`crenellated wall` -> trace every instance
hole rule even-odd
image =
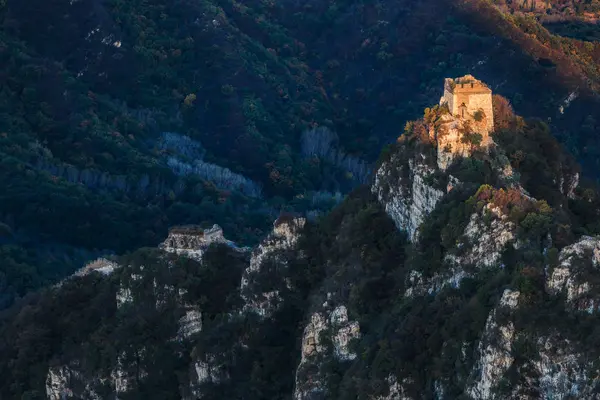
[[[493,130],[494,122],[492,99],[492,91],[482,82],[469,75],[454,79],[446,78],[444,86],[444,94],[441,100],[441,104],[446,103],[452,115],[464,118],[470,120],[474,119],[474,116],[477,111],[482,111],[484,119],[482,122],[485,130],[489,133]],[[461,107],[464,103],[464,115]]]

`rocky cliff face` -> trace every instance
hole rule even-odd
[[[178,343],[177,347],[189,348],[202,335],[205,318],[202,305],[197,301],[190,300],[195,297],[184,284],[177,283],[180,266],[177,257],[189,258],[203,266],[207,252],[219,245],[224,246],[228,251],[243,255],[249,253],[247,248],[239,248],[233,243],[226,240],[220,227],[216,226],[208,230],[201,230],[196,227],[181,227],[172,229],[168,237],[159,247],[165,261],[159,269],[151,268],[144,264],[126,265],[103,259],[96,260],[73,277],[79,277],[96,274],[104,279],[117,279],[115,299],[117,314],[123,317],[150,305],[153,313],[174,318],[169,342]],[[253,250],[238,282],[241,305],[223,316],[231,324],[253,315],[268,319],[281,307],[290,288],[289,280],[283,278],[289,259],[289,252],[295,252],[298,240],[306,223],[306,219],[282,217],[274,223],[273,232]],[[86,399],[117,398],[144,386],[146,381],[152,379],[145,366],[154,362],[143,341],[138,342],[134,340],[127,349],[112,359],[110,368],[105,370],[88,370],[80,366],[86,364],[86,359],[76,354],[84,350],[75,350],[72,357],[61,355],[61,359],[70,358],[66,364],[58,364],[49,369],[46,380],[46,394],[49,399],[78,398]],[[204,350],[194,350],[189,363],[187,376],[181,384],[179,390],[182,399],[202,398],[206,387],[229,383],[230,375],[224,355],[209,348]],[[350,359],[354,356],[347,348],[350,338],[358,334],[357,324],[348,322],[344,307],[331,312],[331,323],[339,330],[332,350],[341,358]],[[263,276],[276,272],[275,282],[265,284]],[[244,345],[241,337],[237,345]],[[210,322],[211,329],[216,329]],[[175,258],[166,255],[173,254]]]
[[[453,121],[436,108],[408,127],[404,136],[381,161],[372,186],[358,189],[330,214],[314,222],[295,216],[283,216],[275,222],[272,231],[255,249],[241,249],[225,239],[220,228],[179,227],[171,230],[168,238],[156,249],[144,249],[127,256],[95,261],[24,309],[2,329],[0,372],[18,381],[20,365],[49,399],[173,398],[182,400],[223,398],[364,399],[596,399],[600,394],[600,354],[597,345],[600,322],[600,230],[589,216],[600,216],[600,208],[590,190],[578,189],[575,169],[542,162],[544,154],[533,154],[540,183],[523,167],[529,160],[518,155],[514,144],[525,137],[539,138],[545,131],[507,138],[493,135],[487,148],[453,147],[452,157],[440,153],[440,143],[466,146],[461,129],[445,136],[444,128]],[[31,360],[40,348],[40,361]]]
[[[402,150],[396,152],[381,164],[377,170],[372,188],[388,214],[395,222],[399,229],[406,231],[412,240],[417,239],[419,227],[446,193],[461,182],[447,170],[456,162],[469,157],[476,151],[486,153],[495,145],[486,127],[479,123],[450,115],[445,108],[438,107],[428,111],[424,120],[408,126],[403,138],[403,142],[417,141],[422,143],[416,146],[407,144],[401,145]],[[500,160],[496,159],[496,168],[500,169],[505,177],[513,174],[507,159]]]
[[[114,299],[117,311],[123,317],[139,312],[139,308],[151,305],[157,314],[174,313],[179,317],[174,322],[174,329],[169,340],[188,345],[202,330],[203,324],[202,307],[196,302],[190,301],[188,289],[177,284],[176,280],[177,258],[168,258],[162,269],[151,269],[144,265],[121,265],[113,261],[102,259],[96,260],[74,275],[74,278],[97,273],[105,279],[113,278],[119,280]],[[88,399],[118,398],[133,390],[138,389],[149,376],[143,365],[154,362],[144,343],[135,341],[112,359],[110,368],[105,370],[91,370],[85,367],[87,360],[78,356],[76,351],[67,364],[53,366],[49,369],[46,381],[46,394],[49,399],[79,398]],[[221,228],[216,225],[205,231],[197,227],[180,227],[170,230],[168,238],[158,246],[162,251],[184,257],[202,263],[204,254],[213,246],[222,245],[236,253],[245,253],[248,249],[238,247],[232,242],[225,239]],[[206,383],[213,383],[226,379],[226,374],[220,369],[218,361],[208,352],[192,358],[189,369],[190,373],[188,379],[181,388],[181,398],[190,398],[201,395],[197,388]]]
[[[417,239],[417,230],[426,217],[435,207],[444,194],[443,191],[427,183],[429,177],[434,173],[435,169],[429,166],[422,155],[417,154],[414,159],[409,160],[408,164],[396,165],[399,161],[398,156],[394,156],[388,161],[382,164],[377,171],[372,189],[384,206],[386,211],[394,221],[399,229],[406,231],[411,239]]]
[[[283,289],[290,289],[289,284],[284,277],[283,271],[287,266],[286,252],[294,251],[301,232],[306,223],[306,218],[281,218],[274,222],[273,232],[252,252],[250,264],[243,274],[240,287],[240,293],[245,303],[243,308],[243,312],[253,312],[263,317],[268,317],[280,306],[283,300],[279,290]],[[276,283],[265,284],[263,277],[273,273]],[[274,266],[279,270],[273,271]]]
[[[472,372],[473,380],[468,389],[469,396],[474,399],[519,398],[557,398],[561,399],[576,398],[597,399],[598,367],[596,362],[590,362],[569,340],[554,332],[541,333],[534,338],[530,338],[533,358],[525,360],[516,360],[516,347],[526,334],[517,329],[513,322],[521,293],[507,289],[503,294],[498,306],[490,313],[477,351],[478,357]],[[521,375],[521,382],[506,389],[512,369]],[[498,313],[502,309],[508,313],[501,319]],[[502,389],[497,389],[504,385]]]
[[[360,338],[360,327],[358,321],[349,321],[347,307],[342,304],[334,308],[327,300],[318,311],[313,313],[303,333],[302,340],[301,359],[296,372],[294,399],[299,400],[308,400],[322,396],[326,394],[325,381],[324,361],[329,357],[341,362],[354,360],[358,355],[350,349],[352,341]]]
[[[417,252],[415,261],[404,263],[418,267],[406,271],[400,286],[403,300],[396,302],[407,307],[416,307],[415,302],[453,302],[454,294],[469,291],[468,287],[486,276],[518,275],[517,285],[499,290],[499,296],[473,337],[451,337],[441,342],[439,356],[431,354],[432,359],[451,359],[459,368],[441,373],[433,373],[425,378],[409,373],[403,361],[389,362],[397,368],[395,373],[379,375],[355,373],[357,368],[380,368],[382,349],[371,363],[353,359],[351,366],[343,367],[345,379],[367,379],[378,387],[363,398],[381,399],[454,398],[461,396],[474,399],[511,398],[595,398],[598,389],[595,376],[599,363],[582,357],[583,341],[573,337],[572,331],[546,320],[545,330],[523,321],[523,315],[534,311],[531,306],[546,295],[561,300],[569,312],[597,313],[599,303],[593,277],[597,274],[598,242],[595,238],[584,237],[558,251],[556,262],[529,268],[524,262],[516,263],[515,258],[536,254],[539,260],[549,257],[548,248],[552,246],[550,227],[554,212],[542,200],[533,198],[520,182],[519,172],[490,137],[485,137],[482,145],[476,146],[464,137],[471,127],[461,121],[443,113],[411,127],[409,134],[379,166],[371,191],[399,230],[407,232]],[[341,385],[353,386],[345,380],[332,390],[331,372],[323,372],[335,356],[327,356],[327,344],[334,343],[336,332],[329,323],[327,312],[313,312],[304,330],[301,362],[297,371],[295,399],[330,397]],[[461,208],[449,208],[459,197],[454,191],[463,192],[471,185],[470,178],[457,168],[458,163],[475,155],[488,164],[497,187],[480,187]],[[563,170],[555,170],[551,189],[575,200],[579,176],[570,166]],[[442,245],[420,242],[432,239],[431,232],[438,232]],[[520,346],[527,342],[534,351],[523,358]],[[402,322],[390,322],[390,329],[405,329]],[[381,342],[398,335],[380,334],[375,336]],[[435,269],[426,261],[414,262],[423,255],[434,264]],[[524,281],[535,282],[536,292]],[[411,310],[406,314],[399,312],[405,318],[412,318]],[[451,224],[459,215],[462,222]],[[431,334],[439,335],[439,325]],[[439,323],[453,325],[442,318]],[[421,352],[431,346],[429,340]]]
[[[596,237],[582,237],[579,241],[562,249],[559,254],[558,265],[548,267],[546,273],[546,283],[547,289],[551,294],[564,296],[567,304],[570,309],[594,313],[600,311],[599,287],[595,281],[589,279],[596,274],[600,265],[600,239]]]
[[[510,321],[499,325],[496,308],[490,314],[487,320],[482,337],[479,342],[477,353],[479,357],[475,364],[473,371],[473,381],[467,390],[471,398],[484,399],[488,399],[492,397],[492,388],[500,383],[502,377],[510,367],[515,359],[512,353],[512,346],[515,334],[515,329],[514,324]],[[506,289],[503,294],[498,306],[498,308],[506,307],[505,308],[513,309],[518,306],[519,292]]]

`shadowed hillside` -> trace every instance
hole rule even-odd
[[[72,248],[75,255],[120,252],[158,243],[171,225],[201,223],[222,225],[236,241],[255,243],[268,232],[269,221],[282,210],[296,211],[313,217],[329,209],[356,185],[367,182],[373,165],[383,147],[401,134],[406,122],[421,115],[423,108],[437,102],[441,94],[440,83],[446,77],[473,73],[507,98],[520,115],[542,118],[582,164],[585,176],[595,179],[600,159],[598,85],[599,44],[550,35],[533,16],[509,7],[495,8],[491,2],[473,0],[377,1],[339,1],[334,4],[318,1],[196,1],[52,0],[7,1],[0,3],[0,61],[5,68],[0,73],[0,178],[5,189],[0,201],[0,220],[11,233],[1,243],[22,268],[5,267],[4,275],[17,276],[0,283],[19,296],[63,275],[40,249],[53,245],[57,249]],[[80,268],[81,258],[58,249],[65,272]]]

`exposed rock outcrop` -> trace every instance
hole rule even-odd
[[[500,264],[501,254],[507,244],[512,243],[516,240],[516,225],[495,205],[487,203],[482,210],[471,215],[469,222],[465,230],[461,241],[457,244],[458,254],[449,254],[445,257],[449,262],[457,266],[473,265],[478,268],[489,267]]]
[[[332,309],[327,301],[322,310],[312,314],[309,322],[304,331],[302,341],[302,351],[301,360],[296,373],[294,400],[309,400],[316,396],[321,396],[324,392],[324,384],[326,377],[326,373],[323,369],[323,361],[325,357],[331,356],[340,361],[353,361],[357,355],[349,348],[351,340],[360,338],[360,328],[358,322],[349,320],[346,306],[340,305]]]
[[[378,396],[375,400],[412,400],[412,398],[407,394],[404,386],[407,382],[406,378],[402,383],[399,383],[396,377],[392,375],[387,377],[386,381],[388,385],[388,395]]]
[[[590,282],[587,278],[590,274],[597,272],[600,265],[600,238],[586,237],[581,238],[579,241],[562,249],[559,255],[558,265],[551,269],[547,274],[546,286],[549,293],[556,295],[563,294],[568,305],[572,308],[578,310],[586,311],[590,313],[600,311],[600,287],[596,284]]]
[[[186,339],[202,330],[202,313],[196,308],[192,306],[188,306],[185,314],[179,321],[179,325],[180,325],[178,333],[179,337],[183,339]]]
[[[583,355],[566,339],[555,333],[542,335],[533,340],[532,352],[538,356],[521,362],[516,367],[515,341],[527,333],[517,331],[512,320],[512,315],[519,306],[520,292],[506,289],[497,308],[490,313],[478,347],[478,358],[473,373],[474,380],[467,390],[472,399],[492,399],[511,398],[532,399],[536,398],[553,399],[567,399],[571,398],[592,399],[597,398],[596,390],[599,368],[597,364]],[[509,392],[498,390],[503,381],[509,380],[508,373],[510,368],[517,368],[522,378],[522,383],[509,385]],[[508,315],[503,317],[500,323],[499,311],[503,308],[508,311]]]
[[[504,214],[498,207],[488,202],[480,211],[473,212],[463,234],[458,241],[455,248],[444,256],[444,268],[429,278],[424,277],[420,271],[412,270],[407,274],[405,296],[410,297],[428,294],[434,294],[446,287],[458,288],[464,278],[472,276],[474,272],[483,268],[502,267],[501,260],[501,254],[508,245],[517,246],[516,233],[516,225],[508,219],[508,215]],[[465,267],[470,267],[469,271]]]
[[[64,366],[50,368],[46,382],[46,393],[48,400],[62,400],[69,397],[72,397],[73,393],[69,387],[71,383],[71,376],[72,374],[69,368]]]
[[[74,276],[82,276],[87,275],[93,272],[100,273],[104,275],[109,275],[113,273],[116,269],[120,267],[116,262],[109,260],[105,258],[100,258],[89,263],[83,268],[75,273]]]
[[[406,165],[401,162],[398,155],[393,155],[389,161],[383,163],[377,171],[375,177],[375,181],[372,187],[372,192],[376,194],[388,214],[394,221],[399,230],[405,230],[413,241],[417,238],[417,230],[428,214],[432,211],[445,193],[440,189],[435,188],[427,183],[427,178],[436,170],[424,162],[424,156],[417,155],[416,160],[412,159]]]
[[[129,266],[124,267],[111,260],[100,258],[76,273],[76,277],[98,272],[107,277],[119,269],[120,282],[116,295],[117,309],[122,311],[123,307],[149,301],[159,310],[171,305],[183,311],[183,316],[179,319],[177,334],[172,339],[183,343],[190,340],[203,329],[202,312],[198,305],[188,304],[183,300],[188,291],[171,284],[162,284],[157,271],[150,271],[142,264],[136,270]],[[90,375],[81,371],[79,359],[75,358],[67,364],[50,368],[46,382],[46,391],[49,399],[62,400],[68,398],[77,398],[93,400],[106,398],[99,394],[98,388],[102,388],[104,394],[107,390],[117,397],[133,388],[135,383],[144,379],[148,375],[137,366],[146,356],[146,351],[142,348],[121,351],[116,359],[112,370],[108,376],[104,376],[97,371]],[[225,244],[236,251],[245,252],[248,248],[239,248],[224,238],[222,229],[216,225],[211,229],[203,230],[195,226],[174,228],[170,230],[169,237],[158,247],[165,251],[201,261],[204,254],[212,244]],[[207,354],[196,360],[191,367],[192,372],[189,387],[182,388],[182,398],[187,398],[186,392],[192,393],[196,398],[202,396],[198,387],[207,382],[215,383],[227,378],[219,369],[214,358]],[[172,263],[168,262],[168,270],[172,269]],[[278,233],[284,233],[285,229],[280,228]]]
[[[497,385],[504,374],[512,364],[514,359],[512,352],[512,345],[515,334],[514,324],[510,321],[504,324],[499,324],[497,320],[497,310],[495,309],[490,314],[487,320],[483,334],[479,344],[478,351],[479,357],[474,370],[474,381],[467,391],[472,399],[489,399],[493,398],[493,388]],[[506,288],[503,294],[498,307],[506,307],[513,309],[517,307],[520,293]]]
[[[576,351],[568,340],[563,339],[555,335],[540,337],[537,342],[539,358],[532,363],[539,377],[539,388],[543,399],[567,399],[571,398],[588,399],[595,399],[598,395],[593,393],[593,385],[589,385],[589,378],[593,377],[597,382],[598,369],[594,367],[592,362],[586,361],[584,356]]]
[[[216,385],[229,380],[230,378],[226,370],[223,369],[215,355],[211,353],[207,353],[202,357],[194,362],[190,369],[190,374],[189,393],[191,393],[191,397],[183,395],[181,399],[199,399],[204,397],[203,386],[207,384],[211,384]]]
[[[558,182],[561,193],[571,199],[575,198],[575,189],[579,186],[580,176],[579,172],[569,173],[565,173],[563,172],[560,176],[559,182]]]
[[[276,310],[282,301],[279,290],[289,287],[289,282],[285,281],[283,271],[287,266],[288,260],[284,252],[294,249],[297,244],[300,234],[306,223],[306,219],[284,216],[275,221],[272,233],[264,240],[260,244],[252,253],[249,266],[243,274],[240,287],[241,295],[245,302],[243,310],[256,313],[262,317],[266,317]],[[277,281],[283,280],[280,285],[267,285],[263,284],[264,277],[270,274]],[[275,266],[280,272],[269,271],[269,268]]]
[[[372,189],[387,212],[397,225],[398,229],[407,231],[411,240],[417,239],[418,229],[425,218],[432,211],[443,196],[460,182],[454,177],[446,176],[446,182],[438,187],[433,185],[434,175],[444,175],[448,169],[457,159],[470,157],[476,150],[486,152],[495,145],[490,135],[493,128],[493,116],[490,90],[486,85],[469,75],[456,80],[446,79],[444,95],[440,101],[440,105],[426,111],[425,118],[417,124],[408,124],[405,134],[410,136],[412,140],[426,142],[435,148],[435,157],[416,150],[406,158],[407,151],[399,151],[382,163],[376,173]],[[502,166],[504,174],[513,175],[510,165],[506,159]]]
[[[113,276],[104,280],[103,296],[116,294],[117,307],[111,307],[116,332],[134,332],[108,351],[101,372],[91,359],[88,341],[53,356],[45,383],[49,399],[135,396],[152,378],[164,374],[159,361],[169,358],[168,368],[176,364],[177,383],[169,389],[183,399],[263,397],[272,398],[287,394],[295,400],[312,400],[329,398],[420,399],[595,399],[600,391],[600,365],[594,337],[600,311],[600,238],[584,236],[569,245],[578,232],[597,229],[577,220],[599,213],[577,200],[569,203],[580,178],[567,158],[558,158],[535,186],[528,169],[521,169],[512,144],[499,134],[497,145],[491,141],[486,99],[476,97],[462,108],[461,93],[450,93],[453,103],[426,109],[424,119],[407,125],[405,137],[383,157],[372,186],[356,192],[329,216],[308,226],[306,219],[285,214],[275,222],[272,232],[245,258],[234,252],[243,251],[225,239],[219,226],[206,230],[192,226],[172,229],[160,249],[201,261],[176,263],[182,259],[154,250],[123,260],[123,267],[102,258],[80,272]],[[148,338],[146,326],[155,326],[165,347],[154,353],[155,338]],[[530,197],[527,189],[540,198],[549,193],[548,202]],[[225,244],[235,251],[220,246],[207,254],[212,244]],[[136,332],[138,319],[144,333]],[[409,244],[406,239],[398,230],[408,232]],[[293,351],[300,341],[300,355]]]
[[[108,377],[90,376],[83,373],[80,367],[76,362],[71,365],[56,366],[49,369],[46,381],[46,393],[48,400],[62,400],[72,398],[87,400],[101,400],[102,396],[98,392],[97,388],[101,387],[107,384],[114,387],[114,383],[112,383]]]
[[[350,340],[360,337],[360,328],[358,322],[354,321],[349,321],[346,307],[342,305],[335,308],[330,315],[330,324],[334,331],[333,340],[334,354],[337,359],[345,361],[356,359],[356,354],[349,349]]]

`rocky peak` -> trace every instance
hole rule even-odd
[[[519,183],[526,169],[510,151],[520,148],[498,134],[491,138],[485,111],[481,121],[476,99],[464,115],[452,112],[447,102],[426,111],[422,120],[407,124],[406,133],[380,163],[370,190],[358,190],[333,213],[305,230],[306,220],[294,215],[280,215],[271,232],[246,258],[216,251],[215,261],[204,253],[211,244],[224,244],[241,251],[225,238],[220,227],[183,226],[171,229],[160,249],[203,261],[184,263],[179,271],[172,268],[174,257],[158,252],[139,262],[126,263],[110,281],[121,279],[117,292],[116,320],[126,320],[143,309],[170,321],[163,342],[177,346],[170,353],[189,350],[178,373],[180,398],[241,398],[248,388],[266,399],[290,394],[294,400],[355,397],[385,400],[426,398],[445,399],[460,397],[475,399],[528,398],[595,398],[599,376],[594,337],[581,339],[600,315],[600,289],[597,276],[600,263],[600,238],[584,236],[572,244],[565,243],[578,232],[594,232],[594,226],[583,226],[570,216],[577,213],[564,198],[573,194],[579,175],[561,159],[543,181],[562,208],[532,198]],[[157,366],[146,337],[132,337],[133,351],[118,349],[105,372],[83,370],[86,359],[55,353],[46,379],[48,397],[58,399],[66,396],[97,397],[97,387],[106,386],[113,397],[140,389],[139,383],[157,373],[147,366]],[[80,272],[108,274],[119,266],[107,259],[98,259]],[[276,395],[263,396],[266,373],[283,383]],[[470,78],[451,82],[452,102],[461,97],[457,85],[471,86]],[[225,289],[217,282],[201,286],[212,274],[228,282]],[[464,96],[490,94],[473,86]],[[223,260],[239,261],[233,269],[221,268]],[[269,357],[285,353],[283,360],[270,363]],[[80,349],[70,349],[69,355],[87,351],[84,344]],[[397,229],[408,233],[409,244]],[[529,188],[530,179],[522,178],[523,185]],[[545,191],[531,191],[541,199]],[[275,341],[276,350],[264,341]],[[235,272],[220,275],[213,270]],[[285,371],[273,371],[285,364]]]
[[[476,364],[473,372],[474,378],[473,384],[469,387],[468,392],[473,399],[488,399],[493,398],[492,391],[513,362],[512,346],[515,334],[514,324],[510,321],[504,324],[499,324],[497,320],[497,309],[494,309],[488,317],[482,339],[480,341],[478,349],[479,358]],[[498,309],[504,307],[514,310],[518,304],[520,293],[507,288],[503,293],[499,303]]]
[[[324,384],[326,373],[323,368],[323,360],[330,356],[341,362],[354,360],[357,356],[349,347],[352,340],[360,338],[360,327],[358,322],[349,320],[347,308],[344,304],[332,307],[331,301],[327,301],[311,315],[303,333],[301,359],[297,369],[294,396],[294,400],[309,400],[316,396],[321,396],[325,392]],[[331,292],[327,296],[331,298]]]
[[[389,215],[394,221],[399,230],[403,230],[407,232],[411,240],[415,240],[417,236],[417,230],[425,218],[435,207],[440,199],[444,196],[445,192],[440,188],[433,187],[428,181],[430,176],[435,172],[434,168],[425,163],[422,156],[418,155],[407,163],[403,163],[399,154],[395,154],[387,161],[382,164],[375,174],[375,180],[371,190],[375,193]]]
[[[376,172],[372,191],[378,198],[399,229],[407,231],[411,240],[417,239],[418,228],[426,216],[431,213],[442,197],[460,183],[457,178],[448,174],[447,170],[457,159],[471,157],[476,151],[488,153],[495,145],[490,135],[493,128],[493,118],[491,90],[484,84],[469,75],[456,80],[445,80],[444,95],[437,106],[426,109],[423,120],[408,123],[404,134],[398,141],[395,152],[381,164]],[[500,175],[513,175],[508,160],[503,159],[498,167]]]
[[[241,295],[245,302],[244,311],[254,312],[263,317],[270,315],[281,303],[280,289],[266,289],[261,283],[262,277],[270,273],[268,267],[274,263],[283,268],[274,278],[281,283],[281,289],[288,286],[282,273],[287,266],[287,259],[283,252],[295,249],[307,219],[285,215],[277,219],[274,224],[272,233],[260,243],[258,247],[253,250],[248,268],[243,272],[240,288]]]

